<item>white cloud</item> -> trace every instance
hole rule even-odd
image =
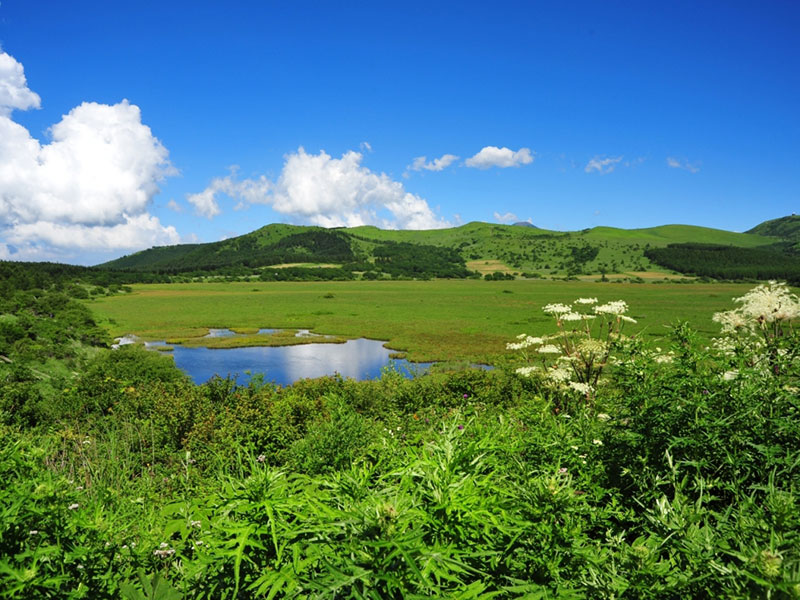
[[[525,164],[530,164],[535,160],[529,148],[521,148],[516,152],[506,147],[500,148],[493,146],[487,146],[473,156],[465,160],[465,165],[472,168],[486,169],[493,167],[507,168],[508,167],[518,167]]]
[[[41,221],[16,225],[7,231],[6,239],[14,244],[29,244],[33,242],[42,242],[51,246],[66,248],[91,249],[106,248],[141,248],[157,244],[174,244],[179,242],[180,237],[174,227],[163,227],[156,217],[145,213],[131,217],[125,215],[122,222],[114,225],[101,227],[90,225],[70,223],[58,223],[47,221]]]
[[[513,223],[519,221],[518,217],[514,214],[510,212],[503,214],[497,213],[499,212],[494,212],[494,216],[495,220],[501,223]]]
[[[283,169],[277,181],[272,182],[265,177],[237,180],[234,173],[228,176],[214,179],[207,189],[191,196],[196,207],[208,207],[208,211],[218,210],[216,196],[221,193],[239,200],[244,204],[267,204],[275,211],[293,218],[297,222],[328,227],[371,224],[389,228],[428,229],[446,227],[450,224],[437,218],[424,199],[405,190],[403,184],[382,173],[378,174],[361,165],[362,154],[350,150],[337,159],[322,151],[318,154],[309,154],[301,147],[297,152],[286,155]]]
[[[173,199],[170,199],[167,204],[167,207],[171,210],[175,212],[179,213],[183,212],[184,208]]]
[[[429,162],[426,162],[428,157],[424,156],[416,157],[408,168],[408,170],[418,171],[422,170],[435,171],[441,171],[446,168],[458,159],[458,156],[451,154],[445,154],[439,158],[436,158]]]
[[[40,97],[28,88],[23,66],[7,53],[1,52],[0,57],[0,116],[10,116],[12,110],[16,109],[23,110],[40,107]]]
[[[125,100],[113,106],[86,102],[72,110],[49,129],[50,143],[42,144],[23,127],[10,118],[11,110],[37,107],[39,97],[27,89],[21,65],[6,53],[0,53],[0,239],[17,246],[20,259],[49,252],[34,247],[43,244],[64,248],[99,249],[103,250],[140,248],[157,243],[176,243],[179,237],[173,227],[164,227],[146,211],[158,189],[158,182],[175,171],[169,163],[167,150],[142,122],[139,108]]]
[[[691,173],[696,173],[700,171],[699,163],[691,164],[686,160],[680,160],[676,158],[672,157],[667,157],[666,161],[668,166],[671,168],[676,168],[685,170]]]
[[[623,156],[613,157],[606,157],[594,156],[587,164],[584,169],[585,173],[590,173],[594,171],[603,174],[611,173],[616,167],[618,163],[622,160]]]
[[[187,201],[195,207],[195,212],[210,219],[219,214],[221,211],[215,197],[218,192],[223,191],[224,178],[215,178],[211,183],[208,188],[197,194],[186,194]]]
[[[214,178],[206,189],[199,193],[186,195],[186,200],[195,207],[195,212],[210,219],[221,213],[217,199],[217,196],[221,194],[240,201],[237,209],[250,204],[270,204],[270,194],[273,184],[263,175],[258,178],[237,180],[238,167],[234,165],[229,168],[230,174],[226,176]]]

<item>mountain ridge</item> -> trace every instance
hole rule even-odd
[[[649,259],[645,250],[679,244],[700,244],[746,248],[773,247],[787,242],[786,234],[795,234],[794,216],[764,222],[744,233],[698,226],[673,224],[633,229],[599,226],[578,231],[552,231],[533,226],[505,225],[473,221],[453,228],[430,230],[386,230],[371,226],[329,228],[280,224],[269,224],[243,235],[216,242],[155,247],[97,265],[101,269],[179,273],[211,271],[222,269],[253,269],[256,274],[266,269],[289,265],[293,267],[338,267],[350,272],[394,273],[398,276],[442,276],[443,271],[463,273],[463,269],[484,274],[496,266],[499,271],[540,276],[617,273],[624,272],[665,271],[664,267]],[[430,258],[431,264],[417,268],[413,262],[426,263]]]

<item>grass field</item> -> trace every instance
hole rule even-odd
[[[650,341],[666,335],[669,325],[684,320],[704,335],[713,335],[719,329],[711,320],[713,313],[733,307],[732,300],[754,286],[750,284],[638,284],[516,280],[499,282],[442,280],[427,281],[216,283],[136,285],[132,294],[102,297],[88,303],[98,319],[114,336],[133,333],[148,339],[176,340],[205,335],[208,328],[229,328],[241,330],[260,328],[309,329],[315,333],[386,340],[390,348],[407,353],[409,360],[471,361],[496,363],[508,355],[504,345],[519,333],[540,334],[555,331],[554,322],[540,309],[550,302],[570,302],[579,297],[597,297],[600,302],[624,299],[638,324],[628,326],[626,333],[638,332]]]

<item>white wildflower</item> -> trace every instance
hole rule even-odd
[[[575,303],[580,304],[594,304],[598,302],[597,298],[579,298],[575,300]]]
[[[547,378],[556,383],[564,383],[570,380],[572,375],[572,371],[573,370],[561,367],[557,367],[547,371]]]
[[[567,305],[560,303],[553,303],[547,305],[543,308],[543,312],[549,314],[560,315],[573,312],[571,307]]]
[[[620,319],[623,321],[635,324],[638,322],[633,318],[625,315],[620,315]]]
[[[742,304],[741,310],[744,315],[758,321],[763,321],[769,323],[776,321],[785,321],[800,318],[800,299],[794,294],[790,292],[785,283],[779,283],[771,281],[766,285],[760,285],[750,291],[742,297],[734,298],[734,301]]]
[[[564,321],[578,321],[583,320],[583,315],[579,313],[575,312],[571,312],[565,314],[560,317]]]
[[[654,362],[661,364],[669,363],[673,362],[674,357],[671,352],[670,354],[666,354],[656,355],[654,358]]]
[[[593,390],[592,386],[590,384],[586,383],[570,381],[568,385],[570,388],[582,394],[587,395],[591,394]]]
[[[609,415],[605,413],[598,413],[597,416],[598,419],[602,421],[606,421],[610,420],[610,415]]]
[[[722,378],[725,381],[731,381],[736,379],[739,375],[739,371],[737,370],[730,370],[723,373]]]
[[[78,503],[72,503],[74,504],[70,504],[68,507],[69,510],[74,510],[80,507]]]
[[[201,527],[201,521],[197,520],[191,520],[190,519],[189,524],[190,527],[199,528]]]
[[[597,446],[602,446],[604,445],[603,442],[599,439],[593,439],[592,443]]]
[[[601,340],[589,338],[580,341],[578,345],[579,351],[585,355],[587,354],[600,355],[605,353],[608,348],[607,344]]]
[[[510,350],[518,350],[526,348],[535,345],[543,343],[543,338],[539,337],[527,336],[519,342],[507,343],[506,347]],[[520,339],[519,337],[516,339]]]
[[[603,305],[595,306],[594,311],[599,314],[623,315],[628,309],[627,303],[622,300],[618,300],[609,302]]]
[[[541,346],[538,350],[539,353],[546,354],[560,354],[561,350],[556,346],[552,344]]]
[[[712,321],[722,324],[722,333],[733,333],[738,330],[748,326],[748,320],[738,311],[734,310],[730,311],[715,313],[712,317]]]
[[[34,529],[29,531],[29,535],[33,536],[38,535],[39,531]]]
[[[165,558],[171,556],[175,554],[175,550],[169,546],[169,544],[165,542],[161,542],[158,549],[154,550],[153,554],[158,557]]]
[[[526,367],[521,367],[516,369],[516,373],[525,377],[530,377],[534,372],[538,370],[536,366],[528,366]]]

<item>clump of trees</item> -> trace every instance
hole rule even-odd
[[[388,242],[373,251],[375,269],[394,277],[435,278],[465,278],[471,275],[462,256],[457,251],[453,249],[427,245],[420,245],[405,243]]]
[[[800,256],[770,248],[745,248],[730,246],[694,243],[670,244],[664,248],[650,248],[645,250],[645,256],[655,263],[682,273],[727,280],[742,279],[758,280],[781,279],[795,283],[800,282]]]

